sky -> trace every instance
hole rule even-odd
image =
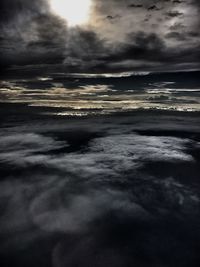
[[[89,73],[106,73],[136,71],[165,71],[200,70],[200,36],[199,31],[200,21],[199,17],[200,5],[199,0],[100,0],[87,1],[88,5],[87,21],[83,23],[72,24],[63,17],[64,7],[60,6],[60,13],[56,10],[54,0],[37,0],[33,1],[21,0],[2,0],[0,4],[1,13],[0,24],[0,46],[1,68],[6,69],[33,69],[44,68],[63,69],[68,72]],[[76,10],[73,9],[74,15],[81,16],[80,9],[84,11],[83,5],[77,4]]]

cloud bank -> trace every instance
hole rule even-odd
[[[66,21],[54,14],[51,10],[49,1],[45,0],[38,0],[33,3],[29,1],[17,0],[12,0],[8,1],[1,1],[1,8],[2,12],[1,23],[1,43],[0,50],[2,66],[7,67],[18,65],[29,67],[27,66],[53,65],[56,70],[57,64],[62,66],[64,70],[70,72],[74,71],[81,72],[118,72],[130,70],[143,71],[165,70],[175,68],[179,70],[192,69],[199,69],[199,5],[198,1],[154,1],[156,0],[146,1],[97,1],[93,0],[90,15],[90,19],[88,25],[80,25],[76,27],[69,27]]]

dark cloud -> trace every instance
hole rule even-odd
[[[155,5],[151,5],[153,6],[148,7],[148,11],[154,11],[155,10],[156,11],[161,10]]]
[[[31,4],[30,1],[10,1],[10,6],[6,1],[2,1],[3,8],[5,16],[4,20],[1,24],[1,40],[2,40],[0,48],[1,58],[1,65],[14,65],[38,64],[45,63],[53,63],[62,62],[63,59],[62,52],[65,46],[65,41],[67,34],[67,29],[64,22],[60,18],[56,17],[48,12],[48,6],[46,1],[42,1],[38,0]]]
[[[155,63],[163,66],[163,70],[167,62],[171,61],[176,64],[183,64],[185,69],[189,61],[190,67],[195,59],[194,68],[196,68],[196,60],[199,56],[199,36],[198,32],[199,24],[199,2],[194,0],[190,2],[182,1],[127,1],[100,1],[92,0],[93,4],[91,13],[92,19],[90,25],[83,27],[81,26],[72,28],[67,26],[67,22],[52,13],[50,9],[50,2],[46,0],[38,0],[33,2],[21,0],[12,0],[7,1],[1,1],[1,6],[2,14],[0,24],[1,31],[0,35],[1,43],[0,48],[1,66],[8,67],[16,65],[35,65],[48,64],[53,65],[60,64],[70,71],[111,71],[114,65],[113,71],[122,70],[126,60],[133,61],[124,68],[125,71],[130,66],[130,70],[139,70],[146,66],[151,70],[155,69]],[[121,59],[121,69],[116,66],[116,62],[120,62]],[[191,58],[189,59],[189,49],[191,53]],[[140,66],[138,60],[143,60]],[[181,50],[179,51],[180,41],[181,43]]]
[[[113,15],[115,16],[108,15],[107,18],[109,20],[113,20],[118,19],[122,16],[117,15]]]
[[[170,27],[169,29],[172,31],[177,30],[181,30],[181,31],[187,27],[182,23],[175,23],[171,26]]]
[[[0,4],[1,14],[2,12],[1,16],[0,21],[7,22],[11,21],[17,17],[24,16],[34,16],[39,14],[43,14],[47,12],[48,12],[48,2],[45,0],[36,0],[32,2],[31,1],[21,0],[2,0]]]
[[[183,15],[183,13],[176,10],[175,11],[171,11],[166,13],[166,15],[169,17],[173,17],[171,18],[181,16]]]
[[[139,32],[136,34],[131,34],[127,37],[127,41],[119,46],[117,51],[110,55],[107,59],[110,62],[121,62],[124,60],[142,60],[146,62],[151,62],[153,65],[153,62],[169,64],[189,62],[198,62],[199,58],[198,52],[198,46],[193,52],[189,49],[177,50],[167,48],[166,44],[160,37],[153,33],[149,34],[143,32]],[[170,32],[165,38],[176,38],[183,40],[186,38],[185,36],[175,32]],[[198,55],[197,59],[195,57]]]
[[[173,32],[171,32],[167,34],[166,33],[166,38],[170,38],[175,39],[181,41],[183,41],[188,37],[183,34],[179,32],[171,31]]]
[[[180,4],[186,2],[184,1],[178,0],[174,0],[173,3],[176,4]]]
[[[128,7],[135,8],[142,8],[144,6],[141,4],[131,4],[129,5],[128,6]]]

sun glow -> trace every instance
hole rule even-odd
[[[91,5],[91,0],[50,0],[51,8],[54,13],[67,20],[68,24],[71,26],[73,26],[86,23],[89,19],[89,13]]]

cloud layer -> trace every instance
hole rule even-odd
[[[11,1],[1,1],[2,12],[1,23],[1,45],[0,49],[2,66],[21,65],[29,65],[52,64],[56,69],[56,64],[63,65],[65,71],[94,72],[116,72],[128,70],[165,70],[174,68],[179,70],[188,69],[199,69],[199,5],[198,1],[191,0],[187,1],[138,1],[97,1],[93,0],[92,4],[90,20],[88,25],[80,25],[77,27],[68,27],[66,21],[58,17],[51,11],[50,2],[46,0],[38,0],[33,3],[21,0],[13,0]]]
[[[137,115],[89,118],[82,120],[77,119],[65,120],[49,116],[45,118],[30,121],[33,115],[28,114],[28,118],[18,121],[16,114],[11,127],[5,124],[1,126],[0,142],[1,146],[0,159],[1,178],[0,187],[0,198],[1,202],[0,213],[0,261],[5,258],[9,264],[11,258],[15,263],[34,266],[43,261],[44,266],[88,266],[98,262],[98,266],[131,266],[135,262],[144,266],[149,266],[149,260],[154,265],[160,262],[167,267],[176,266],[178,256],[180,264],[184,263],[191,265],[196,262],[199,248],[194,245],[200,238],[199,227],[199,211],[200,197],[198,188],[199,152],[199,129],[198,118],[192,114],[188,114],[186,118],[180,115],[161,114],[159,118],[149,111],[146,115],[141,112]],[[176,253],[171,253],[170,262],[168,256],[174,246]],[[13,120],[8,114],[8,122]],[[28,259],[34,254],[34,259]]]

